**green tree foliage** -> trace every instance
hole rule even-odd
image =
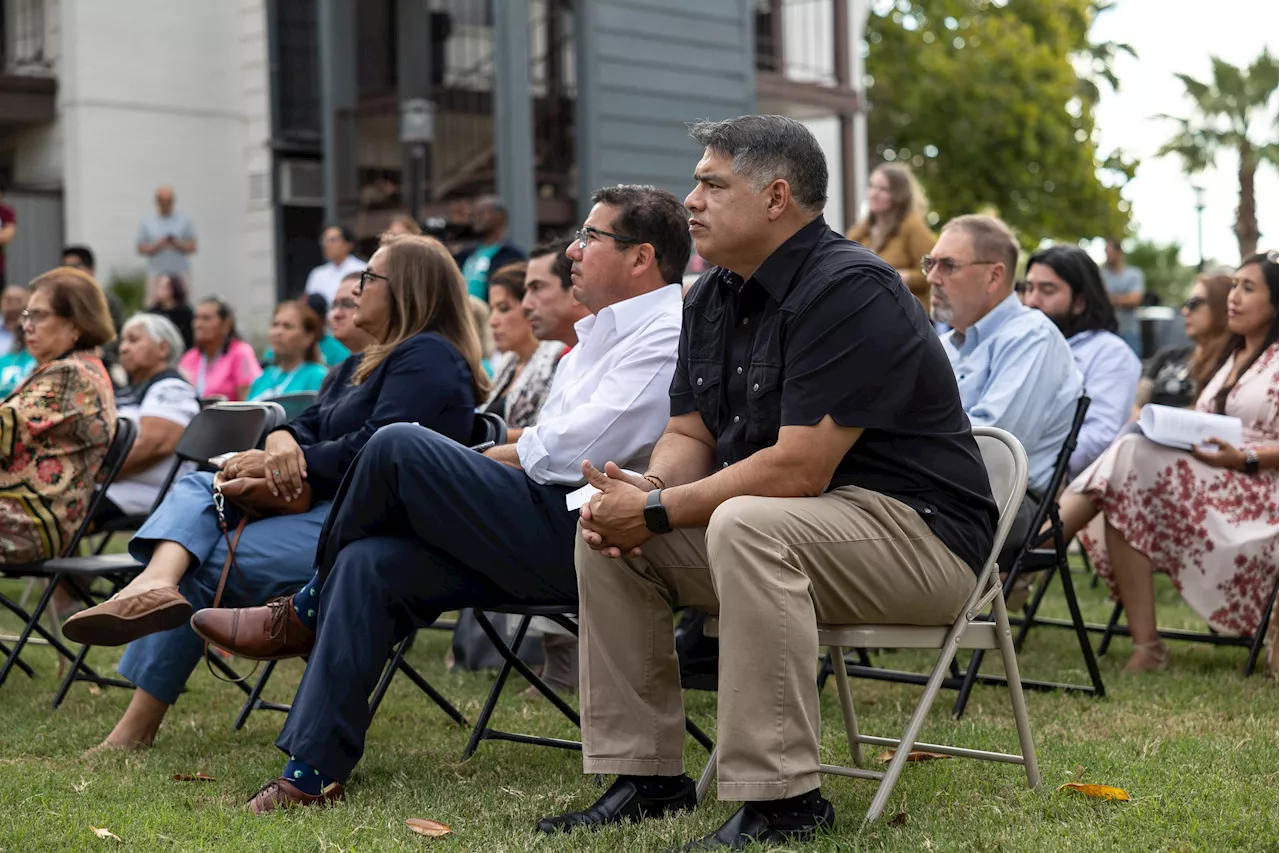
[[[1145,280],[1146,292],[1157,294],[1161,305],[1176,306],[1184,300],[1196,276],[1196,268],[1182,264],[1178,259],[1182,246],[1175,242],[1162,244],[1155,241],[1139,239],[1132,244],[1126,254],[1126,264],[1142,270]]]
[[[1184,74],[1177,74],[1194,106],[1190,117],[1158,116],[1179,124],[1178,132],[1159,150],[1158,155],[1173,154],[1180,158],[1187,173],[1192,176],[1213,165],[1220,152],[1229,151],[1236,156],[1239,187],[1239,200],[1234,228],[1242,258],[1255,253],[1260,235],[1256,218],[1255,175],[1260,163],[1280,164],[1274,112],[1269,106],[1280,82],[1280,63],[1265,47],[1262,53],[1249,67],[1238,67],[1213,57],[1211,81],[1203,82]]]
[[[1032,247],[1045,238],[1068,241],[1123,234],[1128,222],[1127,208],[1118,191],[1137,165],[1116,154],[1100,159],[1093,137],[1092,99],[1082,98],[1082,80],[1096,75],[1088,30],[1099,7],[1088,0],[885,0],[875,5],[868,25],[869,143],[881,157],[909,162],[920,177],[939,220],[982,210],[998,213],[1017,230],[1025,246]],[[1126,47],[1114,46],[1101,50],[1107,59]]]

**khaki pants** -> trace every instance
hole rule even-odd
[[[817,623],[942,625],[952,623],[977,582],[971,569],[944,546],[913,510],[890,498],[858,487],[844,487],[815,498],[736,497],[718,507],[706,529],[679,530],[646,542],[643,557],[610,560],[578,541],[575,556],[580,600],[582,727],[585,773],[673,775],[683,773],[684,714],[672,619],[674,606],[692,606],[719,613],[718,791],[720,799],[734,801],[773,800],[805,793],[819,785],[819,705],[816,685]]]

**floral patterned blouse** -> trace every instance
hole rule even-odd
[[[39,367],[0,405],[0,563],[19,564],[60,556],[84,517],[96,477],[115,432],[116,416],[112,383],[100,359],[86,354],[75,353]]]

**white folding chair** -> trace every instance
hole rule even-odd
[[[1012,435],[998,428],[978,427],[972,430],[981,452],[999,510],[999,521],[991,551],[972,594],[952,626],[927,627],[904,625],[818,625],[819,644],[828,648],[833,661],[843,661],[846,648],[939,649],[940,653],[901,739],[866,736],[858,732],[849,679],[844,666],[833,667],[853,763],[863,763],[862,744],[896,748],[896,753],[884,772],[837,765],[820,765],[822,773],[881,781],[863,822],[874,822],[883,812],[911,751],[916,748],[947,755],[1023,765],[1031,788],[1039,786],[1040,777],[1007,614],[995,563],[1026,489],[1028,460],[1021,445]],[[1022,754],[1009,754],[918,742],[917,738],[959,649],[1000,650]],[[715,774],[717,756],[713,753],[697,785],[698,800],[702,801]],[[990,605],[994,621],[976,621]],[[707,633],[715,636],[715,620],[708,620]]]

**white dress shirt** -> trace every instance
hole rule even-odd
[[[305,288],[307,294],[316,293],[321,294],[329,305],[333,302],[342,279],[349,273],[362,271],[367,267],[367,262],[353,255],[349,255],[339,264],[328,262],[314,268],[308,276]]]
[[[525,429],[516,446],[522,468],[534,482],[550,485],[579,486],[585,482],[580,469],[585,458],[601,469],[610,460],[625,468],[643,471],[655,444],[666,427],[670,412],[669,391],[676,364],[682,317],[681,286],[673,284],[613,305],[575,324],[579,343],[560,361],[553,383],[536,425]]]

